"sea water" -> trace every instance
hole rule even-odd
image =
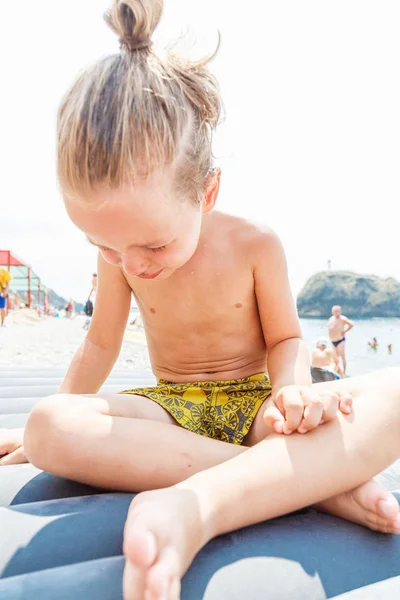
[[[354,327],[349,333],[346,338],[347,374],[351,376],[358,375],[391,366],[400,365],[400,319],[389,319],[373,318],[375,319],[356,320],[352,319],[354,323]],[[303,335],[310,352],[313,348],[315,340],[321,337],[328,338],[327,320],[317,319],[300,319]],[[376,350],[370,348],[367,343],[374,337],[378,338],[378,346]],[[387,346],[392,344],[392,354],[389,354]]]

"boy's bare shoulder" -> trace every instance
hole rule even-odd
[[[270,249],[281,248],[281,243],[279,238],[275,231],[266,224],[253,221],[244,218],[223,213],[216,212],[216,220],[219,228],[222,228],[227,233],[229,232],[232,239],[236,242],[244,245],[256,252],[260,250],[264,251]]]

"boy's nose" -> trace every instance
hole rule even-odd
[[[126,257],[122,259],[123,266],[123,270],[129,275],[134,276],[138,276],[146,272],[149,267],[149,263],[141,257],[135,257],[129,256],[131,257]]]

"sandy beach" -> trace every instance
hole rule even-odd
[[[83,328],[86,317],[78,315],[71,320],[48,317],[39,318],[35,310],[22,309],[14,314],[10,314],[6,322],[6,327],[0,329],[0,368],[11,367],[50,367],[67,368],[76,350],[87,333]],[[347,341],[347,350],[350,375],[358,375],[384,368],[398,365],[400,361],[400,319],[358,320]],[[125,332],[121,353],[115,366],[115,370],[138,370],[151,372],[144,330],[128,326]],[[310,352],[314,346],[313,340],[326,335],[326,320],[316,319],[300,319],[304,337]],[[372,335],[378,336],[380,344],[376,351],[371,351],[367,344]],[[393,348],[392,354],[388,355],[387,346],[390,342]]]
[[[71,320],[48,317],[39,318],[36,312],[32,310],[24,309],[14,314],[10,314],[6,322],[6,327],[0,329],[0,368],[9,367],[57,367],[66,369],[69,365],[75,352],[87,333],[83,328],[85,316],[76,316]],[[132,370],[151,371],[145,339],[143,330],[139,330],[128,327],[126,331],[124,340],[119,358],[114,367],[118,370]]]

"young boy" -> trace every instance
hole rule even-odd
[[[81,75],[60,106],[58,130],[58,173],[69,217],[99,250],[97,299],[91,326],[56,397],[42,400],[31,412],[24,438],[26,457],[36,465],[57,475],[106,488],[134,491],[148,490],[134,498],[126,527],[124,592],[127,600],[177,600],[181,576],[199,549],[214,535],[316,503],[319,508],[383,531],[400,532],[399,508],[395,498],[368,479],[399,457],[400,393],[398,372],[311,387],[309,362],[288,283],[285,257],[280,243],[273,231],[215,211],[221,173],[211,167],[211,132],[218,122],[220,105],[217,87],[204,62],[195,65],[172,55],[161,61],[152,51],[150,37],[161,16],[162,0],[116,0],[107,19],[120,38],[123,54],[106,58]],[[157,387],[131,390],[118,395],[97,394],[118,356],[129,312],[132,291],[142,314]],[[385,448],[377,445],[385,426]],[[375,401],[382,396],[378,413]]]

